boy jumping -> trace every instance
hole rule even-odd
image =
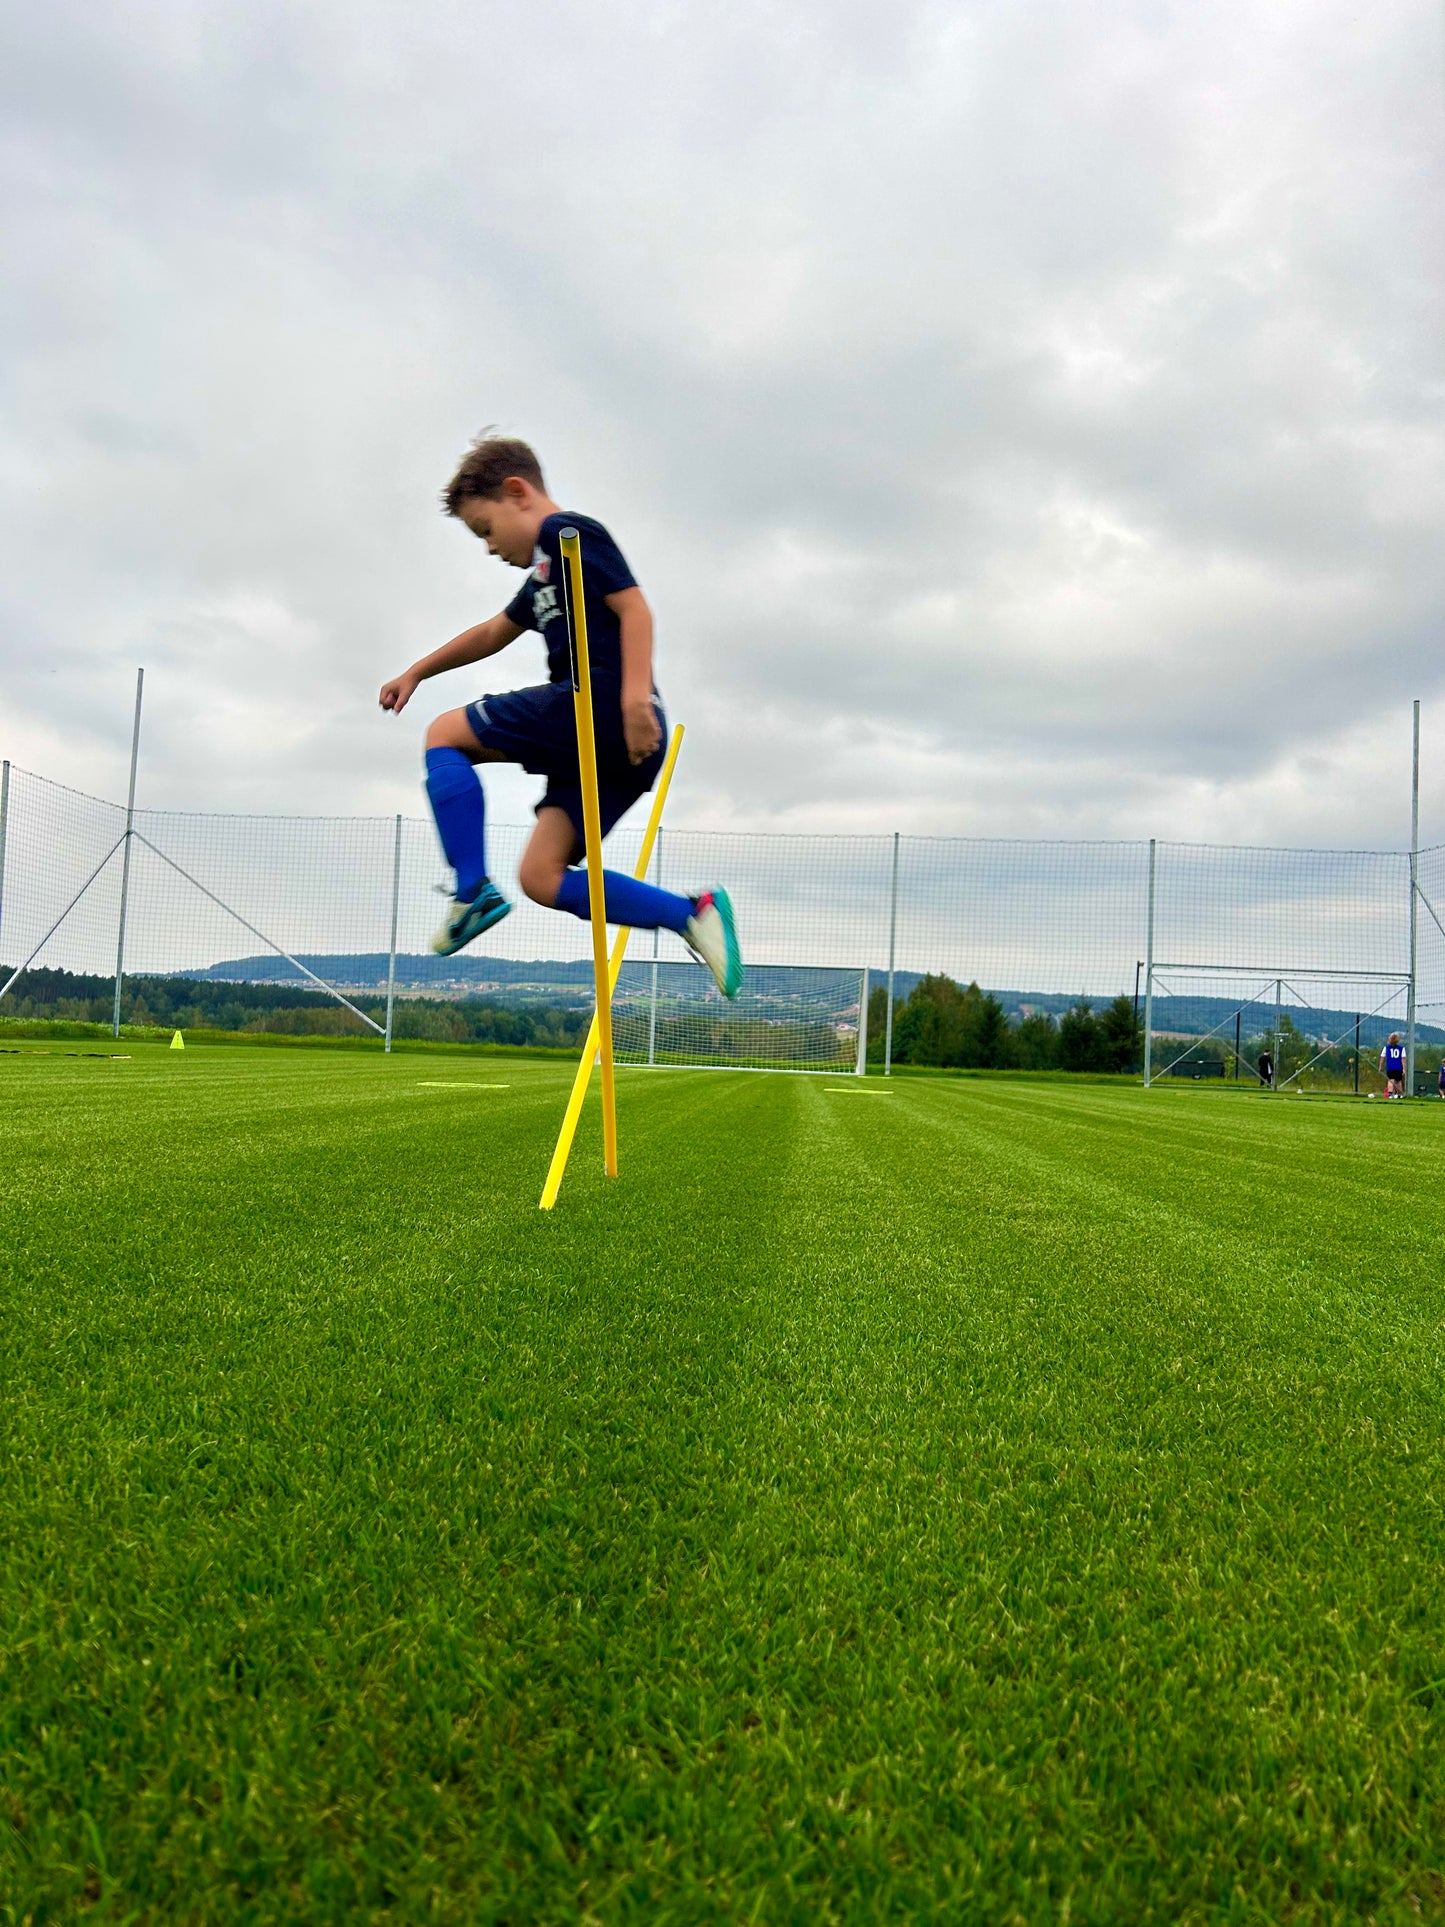
[[[583,854],[583,817],[560,532],[571,525],[580,533],[596,742],[602,835],[653,785],[664,760],[665,717],[652,680],[652,613],[623,556],[604,527],[590,517],[564,512],[547,493],[540,464],[530,447],[518,440],[484,437],[475,442],[443,494],[443,507],[505,561],[531,572],[506,610],[458,635],[381,688],[381,707],[400,714],[423,679],[497,654],[527,629],[539,631],[548,650],[548,683],[484,698],[438,716],[426,736],[426,789],[444,853],[456,872],[455,897],[432,949],[443,955],[455,953],[506,916],[512,907],[486,875],[484,797],[475,764],[512,761],[548,780],[517,878],[532,901],[589,919],[588,876],[575,865]],[[606,916],[612,924],[674,930],[710,970],[724,995],[735,998],[743,979],[730,899],[720,888],[689,898],[604,870]]]

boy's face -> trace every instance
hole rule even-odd
[[[503,483],[500,497],[466,497],[458,504],[458,518],[479,538],[486,542],[489,552],[517,567],[530,567],[539,530],[550,506],[536,489],[520,478],[509,478]]]

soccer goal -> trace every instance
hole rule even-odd
[[[613,1002],[614,1049],[617,1062],[636,1066],[746,1069],[840,1074],[865,1072],[868,969],[750,966],[740,996],[729,1002],[720,995],[709,972],[697,963],[654,960],[624,963]]]
[[[1406,1033],[1412,1017],[1409,973],[1336,970],[1297,970],[1156,962],[1147,971],[1144,1002],[1145,1083],[1209,1074],[1255,1084],[1271,1081],[1274,1089],[1301,1088],[1312,1077],[1358,1088],[1361,1059],[1372,1061],[1391,1032]],[[1268,1051],[1273,1080],[1260,1071],[1260,1057]]]

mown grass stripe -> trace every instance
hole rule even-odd
[[[0,1102],[0,1893],[19,1919],[698,1921],[710,1920],[1337,1921],[1440,1918],[1445,1556],[1445,1217],[1438,1186],[1445,1108],[1309,1106],[1083,1085],[900,1079],[889,1107],[829,1107],[816,1081],[685,1074],[625,1082],[620,1181],[607,1182],[590,1105],[558,1212],[534,1209],[571,1068],[517,1059],[504,1106],[440,1107],[409,1065],[359,1055],[138,1049],[125,1083],[79,1079],[61,1059],[8,1060]]]

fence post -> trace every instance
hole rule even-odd
[[[868,1008],[870,977],[869,967],[865,966],[861,974],[860,1003],[860,1012],[855,1072],[860,1077],[866,1076],[866,1064],[868,1021]]]
[[[658,987],[659,930],[654,926],[652,948],[650,1012],[649,1021],[648,1060],[649,1067],[655,1067]],[[654,848],[653,867],[653,887],[661,888],[661,875],[663,827],[659,824]]]
[[[3,933],[3,918],[6,842],[8,815],[8,797],[11,763],[7,758],[0,766],[0,933]],[[0,959],[3,959],[3,950],[0,950]]]
[[[899,834],[895,831],[893,838],[890,903],[887,1002],[885,1022],[884,1077],[891,1077],[891,1061],[894,1007],[894,982],[896,951],[896,934],[899,858]]]
[[[402,817],[399,812],[395,817],[389,958],[384,1039],[384,1052],[389,1054],[392,1047],[395,977],[402,833]]]
[[[1150,838],[1149,843],[1147,897],[1145,1002],[1144,1085],[1147,1089],[1152,1084],[1152,1020],[1156,879],[1156,839]]]
[[[1416,1044],[1418,911],[1420,723],[1420,700],[1415,698],[1413,705],[1413,744],[1411,813],[1409,927],[1409,975],[1407,1009],[1406,1078],[1406,1095],[1414,1097],[1416,1085]]]
[[[113,1015],[113,1035],[119,1038],[124,967],[124,954],[129,881],[133,836],[133,824],[144,672],[143,667],[137,671],[133,732],[125,831],[119,915]]]

